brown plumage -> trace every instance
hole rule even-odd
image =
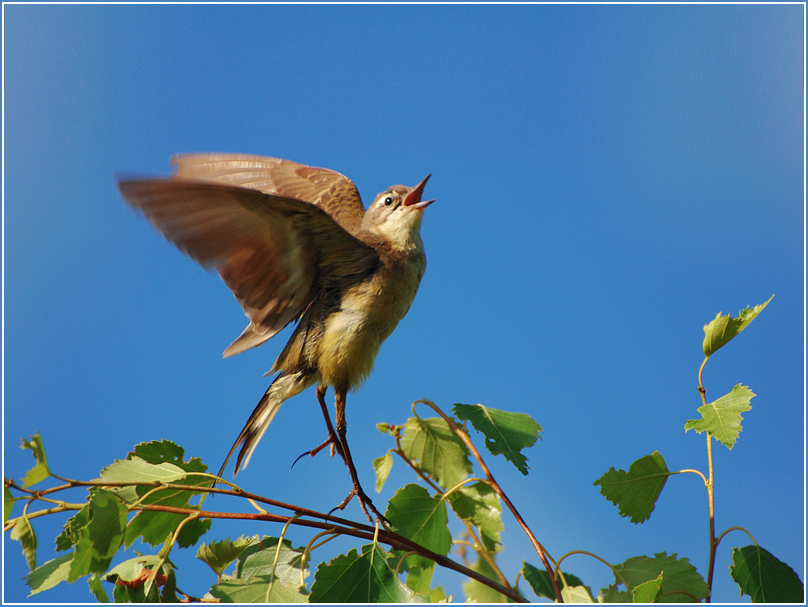
[[[205,267],[214,267],[237,298],[250,322],[245,330],[224,352],[225,358],[261,344],[293,321],[300,322],[271,369],[279,374],[256,407],[226,459],[241,445],[235,472],[246,466],[257,444],[284,400],[315,384],[330,436],[311,455],[329,444],[344,457],[355,486],[340,508],[356,494],[367,515],[366,505],[378,513],[361,488],[348,450],[344,412],[346,393],[360,385],[369,374],[380,345],[408,311],[425,268],[425,257],[419,233],[422,210],[433,201],[420,201],[427,178],[414,187],[394,186],[379,194],[366,212],[354,183],[340,173],[274,158],[232,154],[195,154],[175,157],[176,172],[168,179],[130,180],[119,183],[123,197],[179,248]],[[323,397],[328,386],[334,386],[338,431],[333,431]]]

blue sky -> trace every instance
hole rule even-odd
[[[591,484],[606,471],[659,449],[671,469],[706,468],[705,439],[681,427],[696,414],[703,325],[715,316],[776,298],[743,334],[711,359],[703,376],[710,401],[742,382],[756,393],[735,449],[715,448],[717,529],[746,525],[762,545],[804,575],[804,102],[802,5],[484,6],[133,6],[5,5],[4,254],[4,474],[19,479],[32,461],[18,441],[40,431],[53,469],[72,478],[89,478],[138,443],[166,437],[216,470],[270,380],[262,377],[289,336],[289,329],[262,347],[223,361],[220,352],[243,330],[246,318],[222,282],[176,251],[118,197],[115,174],[167,174],[175,152],[227,151],[277,156],[342,172],[354,180],[366,203],[392,183],[414,184],[431,171],[425,195],[439,200],[426,211],[422,229],[429,265],[410,313],[383,346],[371,377],[348,401],[349,442],[366,489],[374,484],[370,462],[392,446],[374,425],[407,420],[411,401],[426,397],[448,410],[456,401],[530,413],[546,431],[529,453],[531,473],[526,479],[501,458],[487,457],[493,472],[552,555],[587,549],[612,562],[663,551],[686,556],[707,574],[707,503],[696,475],[672,477],[648,522],[634,527]],[[347,494],[350,480],[342,463],[323,456],[289,465],[326,436],[312,389],[285,403],[239,481],[248,490],[327,512]],[[515,522],[507,518],[500,563],[512,579],[524,559],[539,564]],[[5,601],[25,601],[25,565],[16,543],[5,540]],[[749,542],[734,532],[720,546],[714,590],[720,601],[739,596],[727,574],[731,547]],[[205,566],[179,550],[180,587],[201,594],[213,581]],[[611,582],[606,568],[578,556],[566,562],[595,591]],[[37,521],[40,563],[55,557],[52,541],[64,521]],[[280,532],[280,528],[214,524],[208,539]],[[89,600],[82,580],[36,597],[49,602]],[[414,480],[399,461],[376,505],[383,506],[396,488]],[[312,556],[319,563],[357,544],[334,541]],[[460,576],[441,571],[443,588],[461,599]],[[293,531],[294,544],[306,544],[311,534]]]

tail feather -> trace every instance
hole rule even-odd
[[[255,408],[228,454],[217,476],[222,476],[229,460],[238,447],[241,446],[241,450],[238,455],[234,472],[234,476],[241,470],[246,468],[255,449],[281,405],[285,400],[297,394],[314,383],[314,374],[310,372],[297,372],[288,374],[283,373],[274,380]]]

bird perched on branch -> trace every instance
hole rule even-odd
[[[411,307],[427,262],[419,232],[424,209],[434,201],[421,199],[429,175],[414,187],[393,186],[378,195],[366,211],[353,181],[336,172],[275,158],[232,154],[189,154],[171,158],[177,170],[167,179],[124,180],[118,183],[124,199],[143,214],[170,241],[204,267],[215,269],[237,298],[250,322],[242,334],[223,352],[228,357],[264,343],[291,322],[298,321],[295,330],[269,372],[278,374],[249,418],[222,466],[220,477],[237,447],[236,473],[246,465],[283,401],[314,385],[326,421],[328,439],[307,454],[314,455],[328,445],[345,459],[354,487],[338,507],[343,509],[355,495],[370,520],[368,509],[381,516],[362,489],[346,440],[345,404],[347,392],[360,386],[370,373],[379,348]],[[329,386],[335,391],[336,431],[332,425],[324,397]]]

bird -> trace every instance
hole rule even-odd
[[[178,154],[169,160],[176,170],[168,178],[121,178],[118,183],[123,198],[173,244],[205,268],[215,269],[234,295],[250,322],[246,328],[223,352],[225,358],[263,344],[290,323],[297,323],[290,337],[267,374],[277,374],[251,414],[221,467],[220,478],[234,452],[240,447],[233,476],[246,467],[257,446],[283,402],[313,385],[326,423],[327,440],[304,455],[314,456],[327,446],[342,457],[350,473],[353,489],[335,509],[343,509],[355,496],[369,521],[371,512],[386,521],[363,490],[347,443],[346,394],[360,387],[370,373],[379,349],[411,307],[427,264],[420,229],[424,210],[435,200],[421,200],[429,174],[412,188],[396,184],[379,193],[366,210],[354,182],[335,171],[272,157],[223,153]],[[328,387],[334,390],[336,423],[333,427],[325,400]]]

